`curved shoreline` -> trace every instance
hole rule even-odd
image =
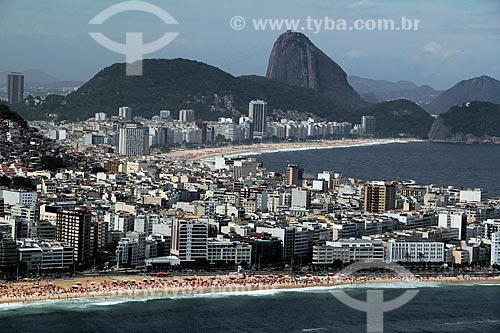
[[[432,287],[437,283],[441,286],[456,284],[475,286],[479,285],[490,286],[500,285],[500,276],[486,278],[466,277],[421,277],[415,278],[385,277],[341,278],[329,276],[294,277],[286,275],[287,276],[270,276],[261,278],[249,277],[242,279],[228,276],[206,277],[173,277],[158,279],[155,283],[139,288],[140,283],[128,284],[123,281],[139,281],[144,276],[114,277],[96,278],[106,288],[97,288],[93,292],[91,288],[97,283],[88,281],[81,285],[81,289],[62,293],[50,293],[43,295],[38,294],[38,288],[47,286],[51,284],[58,287],[66,287],[76,284],[77,279],[51,281],[44,281],[34,291],[25,283],[17,283],[12,286],[27,287],[34,294],[27,296],[0,296],[0,308],[8,309],[10,305],[28,304],[39,305],[51,302],[75,302],[83,300],[92,300],[108,302],[120,302],[128,297],[132,300],[173,299],[190,297],[214,295],[223,297],[228,296],[244,296],[273,294],[277,292],[312,292],[316,290],[328,292],[344,287],[349,288],[366,287],[410,289]],[[176,281],[183,278],[185,281]]]
[[[250,156],[268,153],[299,151],[324,149],[341,148],[389,144],[400,143],[425,142],[428,140],[410,138],[405,139],[359,139],[337,140],[324,140],[316,141],[294,142],[263,143],[248,145],[233,145],[221,147],[183,150],[179,150],[164,154],[160,156],[175,158],[176,159],[190,161],[198,161],[204,159],[212,158],[219,155],[222,155],[230,157],[235,156]]]

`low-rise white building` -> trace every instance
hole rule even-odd
[[[328,242],[324,245],[316,246],[313,247],[313,256],[312,260],[313,264],[331,264],[335,261],[339,260],[345,263],[348,263],[361,260],[364,261],[384,261],[384,248],[382,240],[372,240],[372,241],[356,239],[343,239],[335,242]]]
[[[18,261],[25,264],[28,271],[39,270],[62,269],[70,269],[73,265],[73,247],[67,243],[61,242],[47,242],[45,241],[41,242],[34,240],[27,239],[20,243],[20,247],[18,249]]]
[[[249,265],[251,264],[251,260],[252,246],[248,244],[235,241],[227,241],[209,240],[207,244],[207,261],[210,263],[224,262],[225,263],[233,263],[237,265],[243,262]]]
[[[445,252],[444,243],[438,242],[415,242],[399,241],[389,240],[386,245],[386,262],[445,262]]]

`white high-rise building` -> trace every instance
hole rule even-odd
[[[311,202],[311,198],[310,191],[308,190],[304,190],[300,188],[293,188],[292,191],[291,205],[292,210],[305,210],[309,209]]]
[[[103,112],[98,112],[100,113],[95,113],[95,121],[106,121],[107,117],[107,114]]]
[[[253,123],[253,137],[260,139],[267,137],[267,101],[259,100],[249,102],[249,117]]]
[[[467,218],[466,214],[461,211],[440,211],[438,214],[438,226],[444,228],[450,229],[451,228],[455,228],[459,230],[459,236],[461,240],[465,240],[466,236]]]
[[[149,151],[149,146],[145,139],[145,130],[143,126],[139,124],[135,123],[128,123],[122,125],[119,130],[118,153],[122,155],[129,156],[139,156],[148,155]]]
[[[497,232],[492,234],[491,241],[492,241],[491,246],[491,265],[500,265],[500,232]]]
[[[119,108],[119,117],[123,120],[129,121],[132,120],[132,108],[125,106]]]
[[[363,129],[364,134],[367,135],[374,135],[375,133],[375,128],[376,120],[374,116],[362,116],[361,121],[361,125]]]
[[[193,122],[195,119],[195,114],[194,110],[187,109],[185,110],[180,110],[179,113],[179,120],[183,122]]]
[[[182,261],[206,260],[207,256],[208,224],[198,220],[178,220],[173,222],[172,227],[171,250],[171,254],[177,256]]]

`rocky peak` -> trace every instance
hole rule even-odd
[[[308,37],[298,32],[288,31],[279,36],[273,47],[270,57],[266,75],[269,78],[286,83],[290,85],[312,88],[320,93],[333,99],[340,105],[348,107],[357,107],[362,106],[364,102],[355,90],[349,85],[345,71],[334,61],[327,55],[312,43]]]

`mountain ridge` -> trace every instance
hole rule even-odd
[[[198,119],[213,120],[223,116],[230,117],[248,113],[248,101],[256,99],[265,99],[271,109],[291,110],[313,114],[327,119],[352,120],[354,115],[352,111],[338,105],[332,99],[321,95],[313,89],[292,86],[263,77],[253,76],[236,77],[216,67],[197,61],[177,58],[175,59],[147,59],[143,61],[144,76],[124,76],[125,63],[117,63],[103,69],[76,91],[66,96],[50,95],[46,101],[40,105],[34,100],[28,101],[26,105],[17,105],[17,111],[28,119],[34,119],[52,113],[58,114],[59,119],[74,120],[78,118],[85,119],[92,117],[95,112],[105,112],[111,115],[117,114],[119,107],[125,105],[132,107],[136,116],[149,117],[158,114],[159,110],[168,109],[172,110],[174,115],[181,109],[195,109]]]
[[[390,100],[407,99],[416,103],[419,105],[425,105],[429,103],[441,93],[442,91],[437,90],[428,85],[423,85],[419,86],[411,81],[403,80],[394,82],[390,81],[365,78],[355,75],[346,77],[349,83],[364,99],[381,102]],[[373,98],[374,95],[375,100]]]
[[[451,107],[468,102],[477,101],[481,101],[495,103],[500,103],[500,81],[486,75],[460,81],[452,87],[442,93],[434,99],[431,103],[426,106],[427,111],[433,114],[439,114],[448,111]]]

